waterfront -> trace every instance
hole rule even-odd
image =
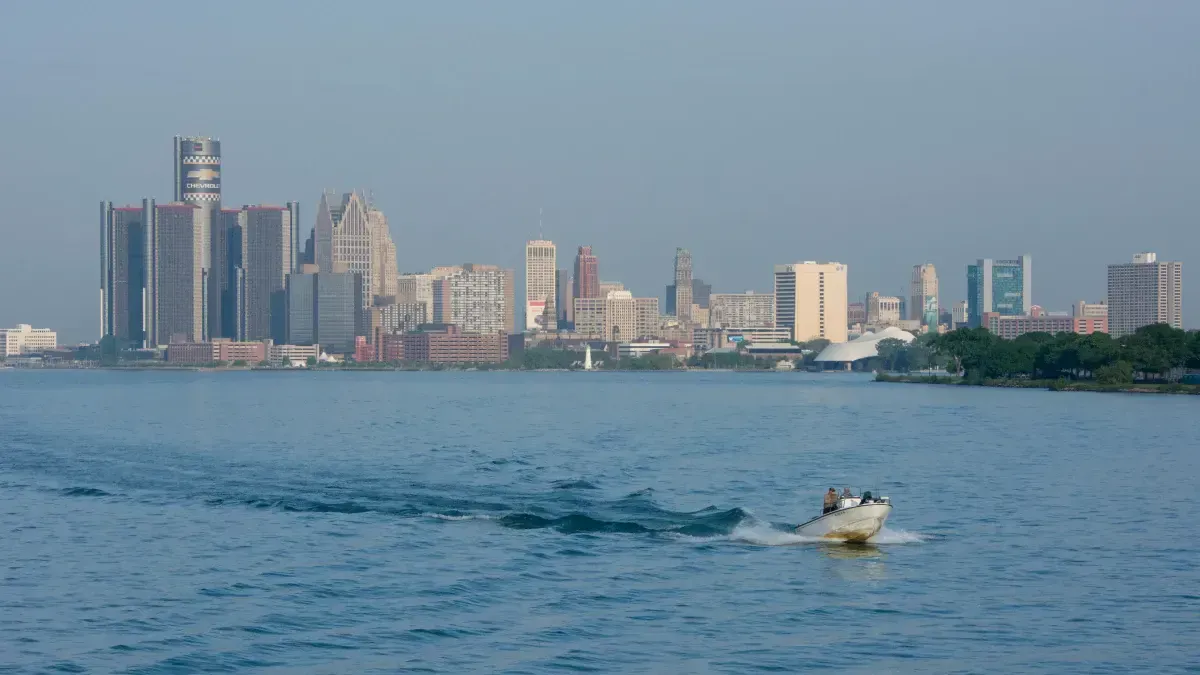
[[[0,665],[21,673],[41,670],[166,673],[213,669],[288,672],[554,672],[564,670],[687,672],[828,669],[850,672],[1179,672],[1200,652],[1197,476],[1195,398],[1063,395],[1043,391],[880,384],[858,375],[703,373],[491,373],[316,372],[301,378],[206,372],[12,371],[0,379],[0,568]],[[824,489],[848,484],[889,494],[897,506],[882,542],[866,549],[806,542],[786,531],[818,510]]]

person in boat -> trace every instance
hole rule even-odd
[[[834,488],[830,487],[828,491],[824,494],[823,515],[837,509],[837,493]]]
[[[874,501],[872,495],[870,491],[865,491],[862,498],[861,503],[864,504],[870,503]]]
[[[841,498],[848,499],[853,497],[852,493],[849,487],[845,487],[842,492]]]

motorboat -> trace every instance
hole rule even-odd
[[[839,498],[832,509],[813,519],[796,527],[794,532],[800,535],[849,542],[865,542],[882,529],[892,509],[890,497],[873,497],[870,492],[866,492],[861,496],[845,495]]]

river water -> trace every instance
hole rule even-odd
[[[1113,395],[875,383],[854,375],[694,373],[250,373],[2,371],[0,383],[0,671],[174,673],[564,672],[733,673],[830,669],[840,672],[1195,672],[1200,660],[1200,462],[1196,397]],[[896,509],[876,544],[856,547],[807,541],[787,529],[820,511],[822,492],[845,485],[887,493]]]

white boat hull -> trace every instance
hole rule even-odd
[[[892,508],[891,504],[874,502],[837,510],[823,515],[796,527],[795,534],[851,542],[864,542],[876,534],[883,528]]]

